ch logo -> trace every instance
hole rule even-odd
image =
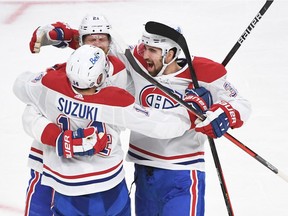
[[[178,102],[176,101],[172,98],[167,95],[159,89],[152,85],[150,85],[143,88],[139,95],[139,100],[142,106],[145,107],[150,107],[160,109],[168,109],[173,108],[179,106]],[[181,94],[177,92],[176,93],[181,99]]]

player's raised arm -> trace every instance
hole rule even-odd
[[[56,47],[61,48],[71,47],[72,49],[76,49],[79,45],[79,35],[78,30],[72,29],[68,24],[60,22],[56,22],[56,23],[46,25],[38,27],[33,33],[29,44],[30,50],[33,53],[39,53],[42,46],[45,46],[52,45]]]

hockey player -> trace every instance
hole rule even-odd
[[[86,15],[82,20],[78,30],[70,28],[67,24],[59,22],[39,27],[33,33],[30,44],[30,49],[32,53],[39,53],[41,46],[52,45],[59,48],[70,47],[74,49],[85,44],[88,44],[96,46],[102,49],[107,56],[110,66],[108,73],[108,78],[104,81],[110,85],[114,85],[121,88],[125,88],[128,86],[133,86],[127,84],[127,73],[124,64],[116,57],[110,54],[110,50],[112,46],[115,47],[111,35],[112,28],[110,24],[103,15]],[[25,210],[25,215],[37,215],[41,208],[41,216],[48,216],[52,215],[50,208],[53,197],[53,191],[51,188],[41,184],[42,170],[43,145],[39,142],[34,141],[31,148],[28,161],[28,164],[31,169],[31,178],[28,183]],[[55,125],[42,116],[35,106],[28,105],[23,114],[23,123],[30,126],[26,127],[26,131],[29,135],[41,141],[41,137],[35,137],[35,134],[40,134],[43,130],[43,139],[50,138],[50,130],[56,130]],[[55,65],[54,68],[55,69],[60,65]],[[52,136],[52,140],[56,139]]]
[[[183,136],[170,139],[160,139],[148,137],[137,132],[131,131],[130,145],[127,159],[135,163],[136,201],[136,215],[166,215],[170,216],[179,215],[204,215],[205,176],[204,143],[207,137],[202,134],[208,135],[214,138],[220,137],[230,128],[240,127],[247,119],[250,113],[250,103],[239,94],[233,85],[226,80],[227,72],[223,66],[206,58],[198,57],[193,57],[193,63],[201,88],[192,90],[186,88],[193,86],[186,61],[176,61],[181,49],[176,43],[164,37],[150,34],[144,31],[141,41],[132,51],[141,68],[145,69],[161,83],[168,87],[188,102],[193,103],[194,92],[204,99],[208,108],[206,121],[202,123],[198,120],[195,130],[187,131]],[[146,107],[152,107],[164,110],[176,109],[179,105],[137,74],[127,60],[125,64],[130,72],[134,82],[136,103]],[[209,96],[211,91],[214,104],[210,107],[211,100]]]
[[[118,58],[110,54],[111,47],[119,46],[114,42],[112,35],[115,34],[112,30],[112,26],[110,24],[107,20],[105,16],[101,15],[93,15],[87,14],[82,20],[78,30],[70,28],[68,24],[60,22],[56,22],[56,23],[38,27],[33,33],[30,43],[30,51],[33,53],[39,53],[42,46],[52,45],[59,48],[64,48],[69,47],[75,49],[82,45],[87,44],[95,46],[100,48],[104,51],[108,58],[110,62],[111,66],[114,70],[109,70],[109,81],[112,85],[116,85],[121,88],[127,88],[127,74],[125,70],[123,70],[124,66]]]
[[[236,89],[226,79],[227,73],[224,67],[220,64],[206,58],[194,56],[192,63],[196,72],[200,87],[197,93],[207,99],[207,89],[212,95],[213,103],[205,113],[207,118],[204,122],[196,121],[195,129],[187,131],[183,136],[170,139],[156,139],[132,131],[130,137],[130,144],[127,156],[128,161],[135,162],[135,180],[136,186],[135,203],[136,215],[146,216],[151,215],[180,216],[204,216],[205,174],[204,143],[207,135],[213,138],[221,137],[230,128],[238,128],[246,121],[250,113],[250,105],[248,101],[239,95]],[[188,89],[193,86],[187,62],[176,61],[181,49],[177,43],[165,37],[149,33],[144,30],[140,43],[131,51],[138,61],[141,68],[146,69],[148,73],[164,85],[183,97],[187,94],[185,99],[188,103],[193,97],[193,89]],[[135,101],[145,107],[152,107],[163,110],[176,108],[178,104],[172,103],[168,96],[157,91],[157,100],[155,91],[149,82],[144,80],[126,63],[127,68],[131,73],[135,86]],[[176,30],[181,31],[178,26],[171,26]],[[151,104],[151,97],[155,97]],[[204,86],[204,92],[200,92]]]
[[[130,200],[124,176],[123,163],[123,156],[119,136],[120,129],[127,128],[157,138],[170,138],[181,135],[192,126],[187,110],[181,107],[171,111],[158,111],[157,109],[143,108],[134,103],[134,97],[125,90],[111,86],[106,86],[105,81],[106,75],[109,69],[109,64],[103,51],[99,48],[88,45],[83,45],[72,53],[66,64],[61,65],[54,71],[49,70],[38,74],[27,72],[20,75],[16,80],[13,87],[14,92],[19,99],[26,103],[36,106],[47,119],[62,128],[62,132],[56,127],[49,129],[49,136],[43,137],[43,132],[39,141],[43,143],[43,170],[41,183],[55,189],[55,193],[52,210],[55,215],[130,215]],[[40,208],[38,214],[43,215]],[[153,129],[149,125],[154,125]]]

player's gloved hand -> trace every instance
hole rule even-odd
[[[89,127],[87,128],[83,128],[85,129],[80,128],[74,131],[68,130],[65,131],[61,133],[58,137],[56,141],[56,152],[58,156],[62,156],[66,158],[71,158],[75,155],[81,155],[79,156],[89,155],[93,155],[98,153],[103,150],[106,146],[108,141],[107,134],[103,133],[99,134],[98,133],[94,127]]]
[[[233,128],[233,126],[235,126],[237,122],[237,117],[238,113],[229,103],[225,101],[221,101],[220,103],[214,104],[211,107],[205,114],[206,118],[203,122],[199,119],[198,118],[195,122],[196,125],[195,130],[198,132],[200,132],[205,134],[212,138],[218,138],[225,134],[229,128]]]
[[[212,97],[210,91],[203,87],[198,87],[200,88],[188,88],[185,90],[185,94],[184,101],[186,102],[199,112],[202,113],[203,113],[208,110],[213,103]]]
[[[53,45],[59,48],[64,48],[68,46],[74,49],[78,48],[77,47],[78,41],[78,31],[73,29],[69,27],[69,25],[64,23],[58,22],[56,22],[56,23],[38,27],[33,33],[30,43],[30,51],[33,53],[39,53],[40,51],[41,46]]]
[[[213,102],[212,103],[212,98],[211,94],[208,90],[203,87],[198,87],[200,88],[195,89],[191,87],[187,87],[189,88],[185,90],[185,94],[186,94],[183,99],[186,102],[200,113],[205,113],[205,111],[209,109]],[[189,111],[188,110],[188,114],[191,122],[191,127],[189,128],[195,128],[195,121],[197,118],[197,116],[193,113]]]

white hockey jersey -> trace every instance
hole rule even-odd
[[[158,139],[170,137],[180,136],[191,127],[187,111],[183,108],[176,109],[172,111],[159,111],[155,109],[144,109],[140,106],[134,104],[134,97],[124,90],[116,87],[108,86],[93,95],[80,95],[72,89],[69,80],[67,79],[64,65],[57,70],[41,73],[36,76],[34,73],[26,72],[20,75],[15,82],[13,88],[15,95],[25,103],[30,104],[37,107],[42,115],[47,118],[47,122],[42,122],[39,126],[45,127],[50,121],[58,125],[64,130],[68,129],[75,130],[79,128],[84,128],[88,126],[93,126],[97,128],[98,132],[105,131],[109,137],[109,142],[106,148],[98,154],[93,156],[80,156],[69,159],[57,156],[54,147],[42,145],[40,150],[33,146],[35,154],[41,159],[41,151],[43,151],[43,173],[42,183],[46,185],[50,186],[60,193],[73,196],[94,193],[107,190],[112,188],[123,180],[124,176],[123,163],[123,152],[121,148],[120,137],[120,131],[125,127]],[[39,127],[39,134],[33,137],[38,137],[36,141],[40,142],[43,128]],[[33,130],[26,128],[26,131],[30,130],[35,133],[35,127]],[[35,164],[41,162],[34,159]]]
[[[51,121],[45,118],[38,109],[37,107],[32,105],[27,106],[23,114],[23,123],[24,129],[28,135],[35,139],[32,144],[28,158],[28,167],[38,172],[42,173],[43,169],[43,146],[41,142],[43,138],[42,132],[44,132],[44,136],[48,135],[43,131],[46,127]],[[109,61],[109,66],[108,77],[105,81],[105,86],[116,85],[116,83],[118,87],[126,89],[127,85],[127,72],[125,66],[122,61],[121,61],[116,57],[112,55],[108,55],[107,57]],[[61,68],[66,66],[66,64],[57,64],[52,67],[46,70],[57,70]]]
[[[205,171],[204,143],[207,137],[200,133],[196,133],[195,130],[189,130],[182,136],[173,138],[159,139],[146,136],[135,131],[131,131],[129,149],[126,160],[139,164],[166,169],[179,170],[193,170],[193,169]],[[208,59],[200,57],[194,57],[193,64],[200,86],[204,87],[211,92],[214,104],[223,100],[229,102],[240,114],[237,120],[240,127],[245,120],[246,121],[251,112],[250,104],[247,100],[240,96],[236,89],[226,79],[226,69],[220,64]],[[162,110],[170,110],[177,109],[180,105],[164,93],[158,89],[134,71],[127,61],[126,66],[130,72],[134,82],[136,104],[137,103],[145,107],[150,107]],[[185,90],[192,81],[187,63],[181,70],[171,74],[153,77],[163,85],[171,89],[177,95],[182,99],[186,91]],[[137,46],[132,52],[139,66],[145,71],[147,65],[143,58],[137,52]],[[176,131],[177,125],[174,126]]]

